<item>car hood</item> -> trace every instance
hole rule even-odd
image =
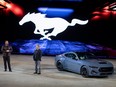
[[[108,65],[108,66],[112,66],[112,63],[109,62],[105,60],[97,59],[87,59],[82,61],[85,63],[83,64],[87,65],[92,66],[90,65],[95,66],[103,66],[104,67]]]

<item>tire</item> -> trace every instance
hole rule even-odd
[[[88,72],[87,68],[83,67],[82,66],[80,74],[84,77],[86,78],[90,76],[88,76]]]
[[[58,61],[56,64],[56,66],[59,71],[63,71],[63,65]]]

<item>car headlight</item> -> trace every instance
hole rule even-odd
[[[91,68],[99,68],[96,66],[88,66]]]

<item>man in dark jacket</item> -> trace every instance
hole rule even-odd
[[[10,61],[10,55],[12,51],[13,51],[12,46],[10,46],[8,41],[6,40],[4,45],[2,46],[1,50],[3,54],[4,67],[4,71],[7,71],[7,63],[8,65],[9,71],[12,72]]]
[[[40,47],[37,43],[36,48],[33,55],[33,59],[35,63],[35,70],[34,74],[41,74],[40,64],[42,55],[42,50],[41,52]]]

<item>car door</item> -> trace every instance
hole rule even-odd
[[[78,69],[78,67],[79,63],[78,65],[78,60],[77,56],[73,53],[67,53],[69,54],[65,54],[66,59],[65,60],[66,69],[69,71],[76,72],[80,71]]]

